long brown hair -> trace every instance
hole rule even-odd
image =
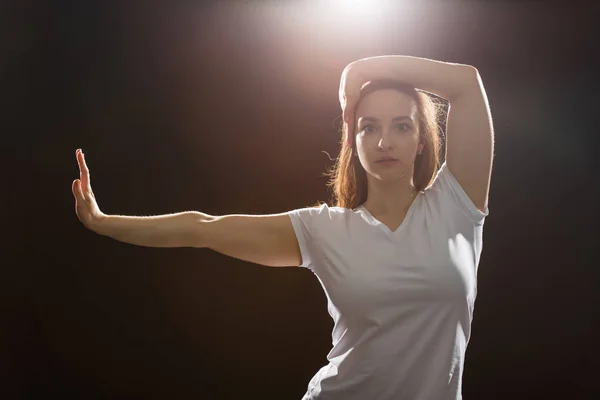
[[[422,154],[417,157],[415,161],[413,180],[416,189],[421,192],[431,184],[440,165],[441,134],[446,121],[441,118],[446,115],[447,103],[442,99],[421,91],[417,91],[414,87],[394,80],[380,80],[368,82],[360,89],[359,101],[367,94],[377,90],[386,89],[394,89],[411,96],[417,104],[419,133],[421,141],[424,145]],[[366,173],[357,156],[356,140],[352,137],[352,147],[348,146],[344,138],[346,133],[342,123],[341,134],[341,150],[333,166],[322,175],[330,178],[327,185],[332,191],[331,206],[353,209],[364,203],[367,198],[367,178]],[[323,202],[319,202],[314,206],[320,206]]]

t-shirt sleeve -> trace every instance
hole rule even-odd
[[[296,236],[300,250],[302,259],[301,267],[312,269],[317,240],[318,231],[317,233],[315,220],[326,211],[327,205],[325,203],[319,207],[302,208],[287,212],[287,213],[291,220]]]
[[[462,187],[448,168],[448,167],[445,161],[439,170],[431,187],[439,190],[444,199],[452,203],[468,218],[475,224],[482,224],[485,218],[489,213],[488,207],[486,206],[484,213],[476,207]]]

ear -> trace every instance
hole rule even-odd
[[[422,144],[421,142],[418,146],[418,152],[416,153],[420,154],[422,153],[424,146],[423,142]]]

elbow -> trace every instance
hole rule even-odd
[[[209,238],[210,238],[209,229],[211,225],[210,222],[217,220],[218,217],[213,216],[199,212],[194,212],[190,214],[191,218],[190,223],[190,228],[188,231],[186,243],[189,247],[202,248],[210,247]]]
[[[456,82],[455,89],[451,95],[446,98],[451,103],[462,97],[466,94],[470,94],[477,90],[482,91],[482,84],[481,77],[478,70],[474,67],[470,65],[461,65],[463,64],[457,66],[454,76],[454,82]]]

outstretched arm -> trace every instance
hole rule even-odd
[[[80,178],[73,181],[72,189],[76,204],[76,213],[81,222],[89,229],[99,234],[107,236],[125,243],[149,247],[192,247],[209,248],[225,255],[258,264],[275,267],[298,266],[302,265],[302,256],[290,216],[286,213],[263,215],[237,215],[213,216],[195,211],[189,211],[172,214],[152,216],[133,216],[107,215],[100,210],[91,187],[89,170],[82,152],[78,148],[76,155],[80,170]]]
[[[353,119],[353,112],[358,99],[361,86],[366,82],[379,79],[392,79],[409,84],[421,90],[435,94],[449,101],[450,105],[446,133],[446,162],[448,167],[478,209],[484,211],[487,206],[491,174],[494,141],[492,120],[488,102],[481,78],[476,68],[468,65],[449,63],[416,57],[392,55],[361,59],[350,64],[344,69],[340,85],[340,100],[346,124]],[[351,130],[348,136],[353,137]]]

